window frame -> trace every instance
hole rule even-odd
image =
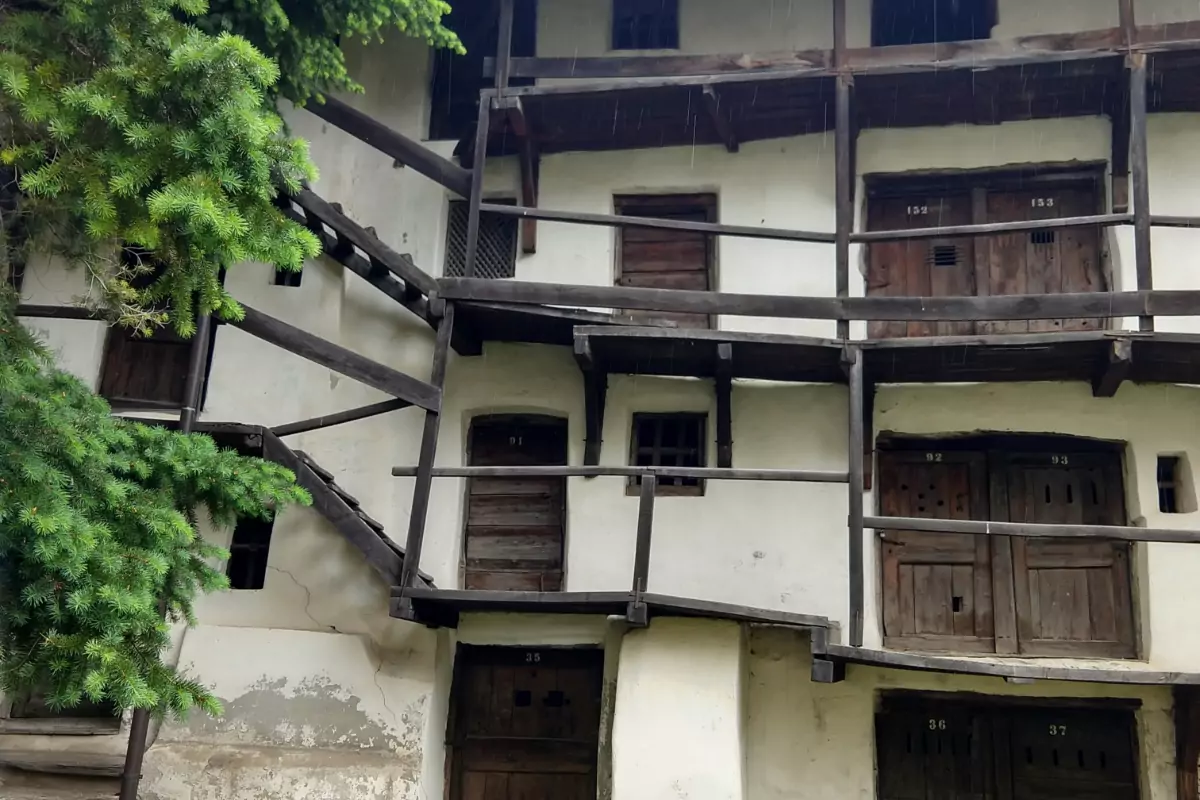
[[[631,416],[628,461],[631,466],[675,466],[705,468],[708,464],[709,412],[695,412],[634,412]],[[698,426],[697,464],[664,464],[638,465],[639,451],[646,449],[639,441],[639,422],[664,422],[673,421],[686,422]],[[680,483],[690,478],[659,479],[656,485],[656,496],[674,496],[693,497],[704,496],[706,492],[706,479],[694,479],[695,483]],[[627,480],[626,496],[639,496],[641,489],[641,477],[633,476]],[[661,459],[661,452],[653,452],[655,456]],[[662,448],[661,444],[655,444],[650,448]],[[674,484],[665,482],[674,480]]]

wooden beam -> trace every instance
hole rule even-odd
[[[863,515],[863,454],[864,450],[863,425],[864,406],[863,353],[857,348],[847,348],[847,358],[850,375],[849,386],[849,425],[848,446],[849,460],[848,519],[849,611],[849,636],[851,645],[857,647],[862,646],[865,599],[864,526]]]
[[[386,126],[360,111],[331,97],[326,97],[324,103],[310,102],[305,108],[312,113],[372,147],[465,198],[469,193],[471,177],[468,171],[440,156],[421,144]]]
[[[743,622],[810,628],[823,631],[833,624],[827,617],[809,615],[706,600],[651,593],[643,593],[643,600],[653,616],[675,616],[716,618]]]
[[[730,119],[721,109],[721,99],[715,87],[711,85],[706,85],[701,88],[706,111],[714,127],[728,152],[736,154],[739,150],[739,142]]]
[[[234,326],[249,334],[339,373],[425,409],[436,411],[441,404],[441,389],[432,386],[277,319],[243,304],[244,316],[240,321],[228,321]]]
[[[584,465],[595,466],[599,464],[603,435],[603,424],[606,402],[608,374],[598,366],[592,355],[589,338],[577,334],[574,341],[574,349],[576,360],[583,374],[585,405],[585,442]]]
[[[435,478],[503,478],[612,477],[641,478],[647,476],[662,478],[683,478],[701,480],[727,480],[838,483],[848,483],[846,472],[830,472],[772,469],[737,469],[674,467],[594,466],[472,466],[434,468],[431,476]],[[391,474],[395,477],[413,477],[419,473],[419,467],[394,467]]]
[[[1121,33],[1121,40],[1124,45],[1128,47],[1134,45],[1137,40],[1136,20],[1134,0],[1118,0],[1119,26]]]
[[[506,303],[611,308],[714,315],[753,316],[833,320],[936,321],[1023,320],[1090,317],[1113,318],[1148,315],[1171,316],[1191,316],[1200,313],[1200,291],[1195,290],[969,297],[860,297],[844,298],[735,294],[714,292],[627,287],[582,286],[516,281],[446,278],[439,280],[440,295],[446,299]]]
[[[852,172],[852,151],[854,146],[852,124],[851,75],[838,75],[836,81],[835,114],[835,271],[836,293],[838,297],[848,297],[850,282],[850,248],[854,217],[852,190],[854,179]],[[849,321],[840,319],[837,324],[837,337],[844,340],[849,338]],[[835,0],[835,8],[840,8],[843,19],[841,35],[844,36],[844,0]]]
[[[655,475],[645,475],[641,479],[639,507],[632,584],[632,597],[626,615],[628,624],[644,628],[648,623],[648,610],[642,596],[647,591],[653,526],[654,506],[657,483]]]
[[[1200,532],[1170,529],[1158,529],[1124,526],[1111,526],[1025,523],[893,517],[866,517],[863,526],[871,529],[953,534],[965,534],[1035,538],[1101,539],[1119,541],[1182,543],[1200,543]]]
[[[512,97],[502,97],[497,100],[507,109],[508,123],[510,128],[519,141],[518,161],[519,165],[521,202],[524,207],[536,208],[538,204],[540,177],[540,155],[538,145],[532,134],[520,98]],[[537,219],[525,218],[521,221],[521,233],[520,237],[522,252],[527,255],[537,253]]]
[[[274,427],[270,431],[278,437],[308,432],[373,417],[412,406],[411,402],[399,398],[385,401],[331,414],[319,416]]]
[[[1111,123],[1111,170],[1112,190],[1111,205],[1113,213],[1128,214],[1130,209],[1129,182],[1131,134],[1130,87],[1128,71],[1124,71],[1118,80],[1113,82],[1107,104],[1109,108],[1108,113]]]
[[[953,226],[891,230],[866,231],[853,234],[849,239],[853,242],[866,243],[911,240],[923,240],[948,237],[987,236],[998,234],[1026,232],[1042,230],[1062,230],[1081,227],[1102,226],[1106,227],[1128,224],[1135,218],[1128,214],[1099,214],[1094,215],[1013,222],[987,223]]]
[[[1127,379],[1132,368],[1133,361],[1132,344],[1129,339],[1117,339],[1110,342],[1105,362],[1101,365],[1096,376],[1093,381],[1093,396],[1099,398],[1110,398],[1114,396],[1123,382]]]
[[[732,407],[732,386],[733,360],[731,343],[718,343],[715,371],[717,461],[717,468],[731,469],[733,465]]]
[[[1137,287],[1139,291],[1153,290],[1153,278],[1151,248],[1151,226],[1150,193],[1148,181],[1148,136],[1147,125],[1148,103],[1148,75],[1145,54],[1131,54],[1129,58],[1131,131],[1130,164],[1132,174],[1135,252]],[[1154,331],[1153,315],[1143,313],[1139,320],[1139,328],[1143,331]]]
[[[473,161],[472,180],[469,193],[468,228],[465,249],[465,276],[475,277],[480,233],[480,218],[491,113],[491,99],[485,95],[480,98],[478,111],[474,150],[472,154]]]
[[[832,243],[836,240],[834,234],[750,226],[746,226],[620,215],[596,214],[542,209],[520,206],[493,204],[483,204],[481,208],[487,213],[548,221],[610,227],[682,231],[760,239],[821,243]]]
[[[51,319],[58,319],[104,321],[98,311],[79,305],[60,305],[18,304],[16,311],[16,317]]]
[[[511,58],[511,76],[516,77],[546,79],[570,79],[589,80],[609,78],[627,78],[705,76],[727,73],[746,74],[772,73],[784,69],[819,73],[828,69],[831,64],[828,51],[815,49],[776,53],[660,56],[547,57],[543,58],[521,57]],[[483,69],[485,78],[496,73],[496,61],[486,58]]]
[[[500,0],[498,22],[497,53],[495,71],[495,85],[498,95],[502,95],[509,85],[511,70],[511,54],[514,18],[514,0]]]
[[[308,189],[303,189],[291,198],[306,214],[313,214],[338,235],[339,239],[347,240],[365,253],[372,262],[383,266],[390,273],[426,295],[437,287],[435,279],[417,267],[410,256],[395,251],[376,236],[373,231],[362,227],[322,198]]]
[[[411,504],[405,551],[406,557],[399,585],[405,589],[416,587],[430,498],[434,465],[440,429],[440,414],[438,409],[431,409],[426,412]],[[444,387],[454,326],[455,308],[454,303],[447,303],[438,326],[431,369],[431,384],[441,391]],[[398,615],[408,618],[414,617],[411,602],[402,597]]]

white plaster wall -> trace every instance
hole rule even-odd
[[[801,797],[807,800],[872,800],[875,796],[875,749],[874,716],[878,691],[899,689],[944,692],[965,692],[1032,697],[1138,698],[1143,705],[1136,715],[1141,796],[1147,800],[1168,800],[1175,797],[1174,745],[1170,687],[1146,687],[1039,681],[1030,685],[1013,685],[999,678],[953,676],[850,666],[845,682],[833,684],[811,683],[809,646],[804,634],[778,629],[758,629],[749,634],[746,743],[747,800],[778,800]]]

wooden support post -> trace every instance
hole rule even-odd
[[[1176,749],[1177,800],[1197,800],[1200,789],[1198,778],[1198,762],[1200,762],[1200,687],[1188,685],[1175,685],[1173,689],[1174,704],[1173,709]]]
[[[496,65],[495,70],[495,84],[498,96],[503,96],[509,85],[511,72],[511,56],[515,0],[500,0]]]
[[[874,435],[873,418],[877,389],[877,383],[866,376],[866,368],[864,364],[863,397],[862,424],[863,428],[862,451],[863,455],[862,476],[864,491],[872,489],[873,458],[875,439]],[[860,353],[860,358],[866,358],[865,353]]]
[[[481,94],[477,118],[477,125],[473,157],[469,202],[467,239],[465,249],[465,277],[475,277],[480,229],[480,207],[482,203],[484,174],[489,136],[491,112],[491,96],[485,92]]]
[[[419,574],[420,561],[433,477],[433,471],[440,428],[440,411],[427,409],[418,462],[418,470],[414,484],[404,560],[400,580],[401,590],[416,586]],[[446,303],[443,315],[438,325],[430,382],[440,390],[444,387],[455,315],[455,304]],[[395,615],[405,619],[414,620],[414,615],[410,599],[402,596]]]
[[[186,378],[184,403],[179,418],[179,431],[185,434],[192,433],[198,415],[212,343],[211,326],[211,315],[203,314],[198,317],[190,348],[188,370]],[[135,708],[132,714],[119,791],[119,800],[137,800],[149,729],[150,713],[146,708]],[[160,616],[165,616],[168,610],[166,594],[159,599]]]
[[[1119,214],[1128,213],[1130,204],[1129,191],[1131,128],[1130,93],[1129,73],[1125,72],[1115,81],[1107,101],[1109,105],[1109,115],[1112,127],[1111,158],[1111,212]]]
[[[852,130],[851,89],[852,76],[839,74],[836,80],[835,160],[836,224],[835,233],[836,289],[838,297],[848,297],[850,282],[850,245],[854,219],[853,196],[852,152],[854,145]],[[849,322],[841,319],[837,324],[837,337],[844,340],[849,338]]]
[[[740,147],[738,139],[731,120],[721,109],[721,98],[715,87],[711,85],[704,85],[702,89],[704,105],[709,116],[728,153],[737,153]]]
[[[849,556],[849,644],[854,647],[861,647],[863,643],[864,593],[865,570],[864,563],[863,467],[864,437],[863,425],[864,405],[864,386],[863,355],[860,349],[852,347],[846,349],[844,357],[849,369],[849,435],[848,440],[849,462],[848,512]]]
[[[1119,19],[1122,43],[1127,49],[1137,42],[1136,20],[1134,0],[1118,0],[1119,12]]]
[[[633,571],[632,592],[633,596],[627,611],[627,621],[632,625],[644,627],[648,624],[648,610],[643,597],[647,590],[652,533],[654,506],[657,482],[655,476],[648,475],[641,478],[636,545]]]
[[[540,154],[536,143],[527,132],[520,144],[519,158],[522,205],[536,208],[538,204],[540,177]],[[537,219],[525,218],[520,222],[520,236],[522,253],[527,255],[537,253]]]
[[[584,466],[598,466],[602,443],[603,422],[607,390],[607,372],[600,368],[592,356],[589,338],[585,336],[576,336],[574,346],[576,360],[583,374],[585,398],[585,443]]]
[[[1127,379],[1132,367],[1132,342],[1128,339],[1119,339],[1110,342],[1108,350],[1103,362],[1098,366],[1097,373],[1093,379],[1093,396],[1099,398],[1110,398],[1114,396],[1123,382]]]
[[[731,409],[732,381],[732,343],[725,342],[717,344],[717,359],[715,368],[716,418],[717,452],[717,468],[732,468],[733,464],[732,416]]]
[[[1148,103],[1148,79],[1146,55],[1140,52],[1128,55],[1130,87],[1131,141],[1131,160],[1137,289],[1141,291],[1153,290],[1153,278],[1151,248],[1151,217],[1148,175],[1148,134],[1147,125]],[[1154,331],[1154,320],[1152,316],[1140,316],[1139,327],[1141,331]]]

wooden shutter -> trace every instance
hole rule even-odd
[[[990,758],[988,731],[984,719],[967,705],[933,702],[913,702],[899,705],[889,704],[876,718],[879,800],[981,800],[990,796],[988,789]]]
[[[562,587],[566,483],[564,478],[474,478],[469,481],[465,543],[465,588],[520,591],[558,591]],[[470,434],[470,463],[474,466],[514,466],[565,465],[567,461],[566,420],[545,417],[506,417],[475,420]]]
[[[603,652],[596,650],[568,651],[548,649],[471,648],[481,652],[459,668],[452,702],[456,708],[452,733],[452,759],[451,800],[595,800],[602,680]]]
[[[867,296],[913,297],[970,296],[975,294],[973,245],[971,239],[959,237],[875,243],[869,245]],[[893,230],[971,224],[971,198],[967,193],[916,193],[899,197],[881,197],[870,200],[868,219],[870,230]],[[974,332],[973,322],[870,322],[870,338],[969,334]]]
[[[665,230],[624,228],[619,233],[619,271],[617,286],[706,291],[710,290],[714,258],[712,237],[706,234]],[[712,195],[676,196],[628,196],[615,198],[618,214],[701,222],[715,221],[716,198]],[[674,320],[682,327],[710,328],[712,322],[707,315],[628,311],[629,315]]]
[[[886,646],[912,649],[978,652],[994,652],[991,547],[987,536],[935,534],[886,530],[882,539],[884,630]],[[880,513],[887,516],[951,519],[987,519],[986,463],[983,454],[947,452],[879,452]]]
[[[191,344],[168,328],[157,329],[150,337],[135,336],[127,330],[114,328],[109,331],[101,374],[100,394],[111,402],[124,405],[141,405],[149,407],[179,407],[183,404]]]
[[[1000,295],[1102,292],[1110,289],[1103,275],[1100,254],[1100,230],[1095,226],[1065,230],[1024,232],[993,236],[980,240],[981,252],[987,253],[987,295]],[[1050,185],[1045,188],[1011,191],[989,191],[987,197],[987,217],[986,222],[1005,222],[1092,215],[1098,208],[1095,190],[1089,183],[1064,187]],[[1014,333],[1071,330],[1097,330],[1104,327],[1104,319],[1053,319],[1029,321],[996,321],[980,323],[979,333]]]
[[[1135,656],[1129,571],[1130,543],[1068,539],[1012,539],[1012,546],[1019,648],[1022,654],[1053,656],[1087,656],[1125,658]],[[1126,525],[1120,459],[1118,454],[1058,453],[1002,456],[1003,475],[1007,499],[1007,520],[1016,522],[1109,525]]]

